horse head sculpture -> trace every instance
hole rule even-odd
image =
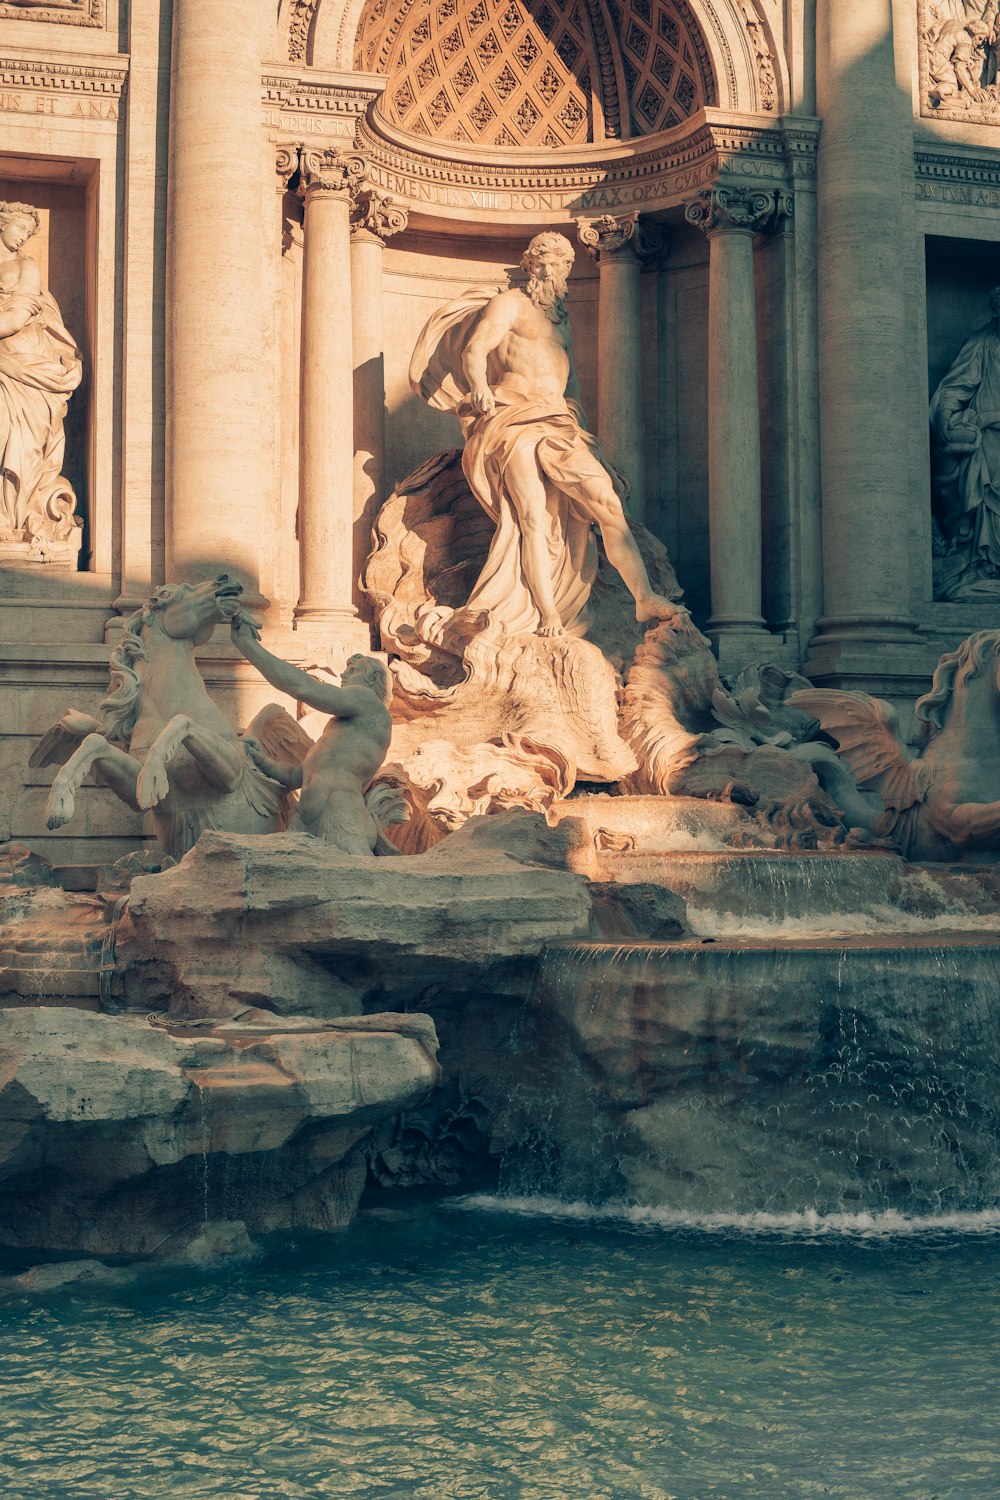
[[[878,831],[895,842],[906,857],[936,861],[953,859],[971,850],[1000,849],[1000,631],[978,631],[939,659],[929,691],[916,702],[914,711],[919,728],[914,741],[907,745],[899,731],[897,713],[891,704],[863,693],[813,689],[792,693],[786,702],[818,718],[824,731],[832,737],[860,787],[877,793],[886,809]]]
[[[290,809],[288,792],[265,775],[247,753],[240,735],[210,698],[195,660],[195,647],[206,643],[216,625],[234,617],[244,590],[238,580],[223,574],[209,581],[160,586],[122,625],[122,638],[110,657],[110,686],[96,717],[72,709],[44,735],[30,758],[31,767],[60,764],[46,807],[47,827],[55,829],[73,817],[76,795],[91,768],[112,791],[136,811],[151,811],[158,844],[176,859],[183,855],[205,827],[244,833],[278,832],[287,825]],[[284,710],[272,704],[259,714],[247,731],[271,753],[287,760],[301,760],[313,743]]]

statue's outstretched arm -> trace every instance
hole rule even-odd
[[[339,718],[352,718],[368,706],[368,689],[346,689],[318,680],[306,672],[276,657],[260,644],[255,628],[242,615],[237,615],[231,623],[232,640],[239,650],[275,688],[310,707]]]

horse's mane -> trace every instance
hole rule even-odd
[[[138,712],[141,684],[134,667],[136,661],[148,659],[141,632],[175,593],[176,586],[165,585],[156,589],[140,608],[122,622],[122,638],[109,659],[110,677],[108,694],[100,705],[98,712],[107,738],[128,745]]]
[[[1000,653],[1000,631],[983,630],[969,637],[953,651],[942,655],[934,672],[930,691],[919,699],[915,706],[915,714],[920,726],[917,736],[917,743],[924,746],[942,730],[958,675],[968,666],[967,678],[976,678],[982,670],[987,656],[991,650],[994,657]]]

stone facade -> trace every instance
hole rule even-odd
[[[157,585],[235,574],[264,613],[264,641],[274,654],[305,669],[338,669],[352,652],[373,648],[374,607],[360,586],[378,507],[413,469],[461,440],[455,416],[420,402],[408,385],[409,356],[430,314],[471,287],[504,288],[532,234],[555,229],[579,247],[567,294],[583,403],[607,453],[631,482],[633,515],[665,543],[696,622],[710,636],[724,674],[767,659],[826,688],[859,688],[907,704],[924,689],[940,652],[998,622],[989,589],[948,591],[941,559],[960,531],[941,520],[926,404],[988,317],[1000,228],[1000,30],[993,0],[818,0],[814,11],[787,0],[283,0],[277,9],[229,0],[118,8],[93,0],[0,4],[0,201],[32,206],[40,226],[23,245],[79,349],[81,377],[66,408],[61,476],[76,501],[78,552],[0,559],[0,837],[22,838],[59,865],[117,857],[142,837],[142,821],[100,786],[84,784],[75,823],[43,833],[50,770],[28,768],[29,752],[70,701],[93,713],[107,686],[108,640]],[[243,725],[273,696],[221,631],[200,651],[201,672],[219,704]]]

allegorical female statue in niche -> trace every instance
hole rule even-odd
[[[1000,286],[990,292],[991,321],[969,337],[933,395],[930,411],[935,509],[938,532],[935,542],[935,595],[945,599],[1000,595]]]
[[[0,201],[0,563],[74,561],[79,548],[79,521],[75,514],[76,496],[61,471],[65,448],[64,421],[68,399],[81,382],[82,364],[74,339],[64,326],[56,302],[42,284],[38,263],[21,251],[40,226],[38,211],[28,204]]]

